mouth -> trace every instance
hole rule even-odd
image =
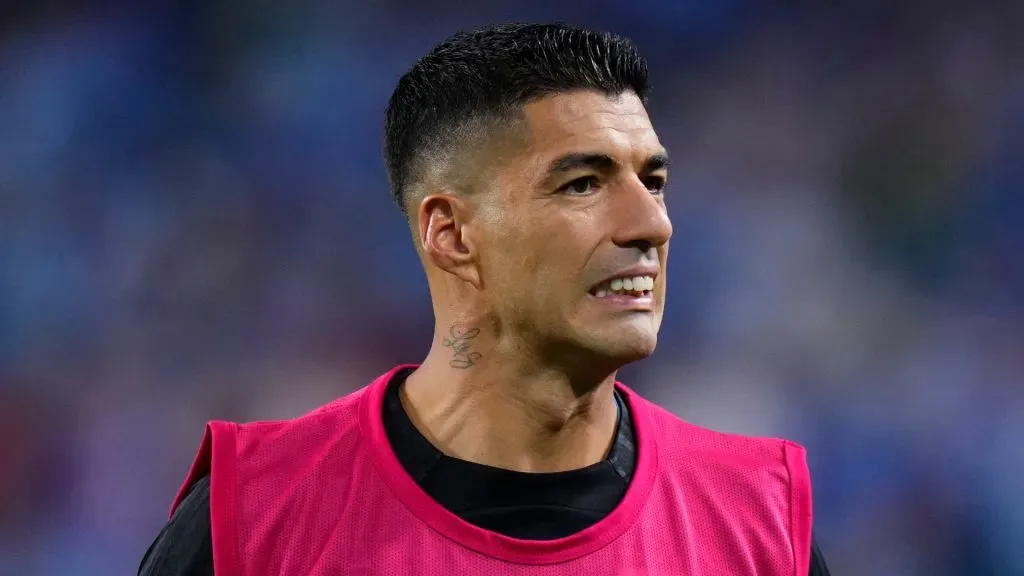
[[[654,301],[653,292],[655,276],[642,274],[634,276],[613,278],[600,283],[589,291],[589,295],[603,304],[610,305],[616,308],[632,311],[649,312],[654,310]]]
[[[638,275],[638,276],[615,278],[607,280],[599,284],[590,290],[590,294],[598,298],[603,298],[617,296],[639,297],[646,296],[650,296],[654,286],[654,276],[650,275]]]

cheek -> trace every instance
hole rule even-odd
[[[526,309],[548,308],[564,301],[567,295],[575,289],[586,257],[579,249],[588,228],[578,223],[555,218],[538,217],[535,211],[506,204],[500,212],[500,219],[488,222],[487,247],[483,252],[484,278],[490,281],[493,295],[504,302],[498,306],[514,305]]]
[[[498,306],[510,308],[507,312],[514,316],[541,316],[534,319],[535,323],[550,315],[543,310],[551,311],[560,307],[576,274],[574,262],[569,259],[557,237],[532,229],[528,231],[517,231],[504,236],[495,245],[496,249],[490,260],[490,276],[495,288],[494,292],[501,300]]]
[[[488,238],[486,249],[482,254],[483,272],[485,279],[491,282],[492,292],[505,299],[527,291],[532,283],[532,277],[538,267],[538,248],[536,240],[527,229],[507,221]]]

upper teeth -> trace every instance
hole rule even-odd
[[[638,276],[630,278],[617,278],[601,284],[595,291],[595,295],[599,297],[606,296],[609,292],[614,293],[629,293],[649,291],[653,289],[654,285],[654,278],[651,276]]]

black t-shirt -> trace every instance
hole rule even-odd
[[[598,522],[613,510],[624,496],[636,465],[635,433],[627,405],[616,393],[619,417],[615,441],[606,459],[582,469],[550,474],[530,474],[501,469],[452,458],[441,453],[416,429],[401,403],[398,390],[409,371],[393,379],[386,393],[383,417],[385,431],[398,459],[409,474],[434,500],[469,523],[505,535],[525,539],[543,540],[565,537]],[[209,479],[207,475],[196,482],[145,554],[139,569],[139,576],[210,576],[214,575],[210,517],[210,498]],[[812,556],[809,576],[830,576],[817,543],[812,543]]]

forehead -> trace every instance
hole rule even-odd
[[[616,96],[608,96],[594,91],[579,91],[550,96],[526,105],[524,111],[530,133],[531,153],[545,158],[558,156],[570,152],[601,152],[621,159],[624,163],[641,162],[651,155],[664,152],[641,99],[629,92]]]

